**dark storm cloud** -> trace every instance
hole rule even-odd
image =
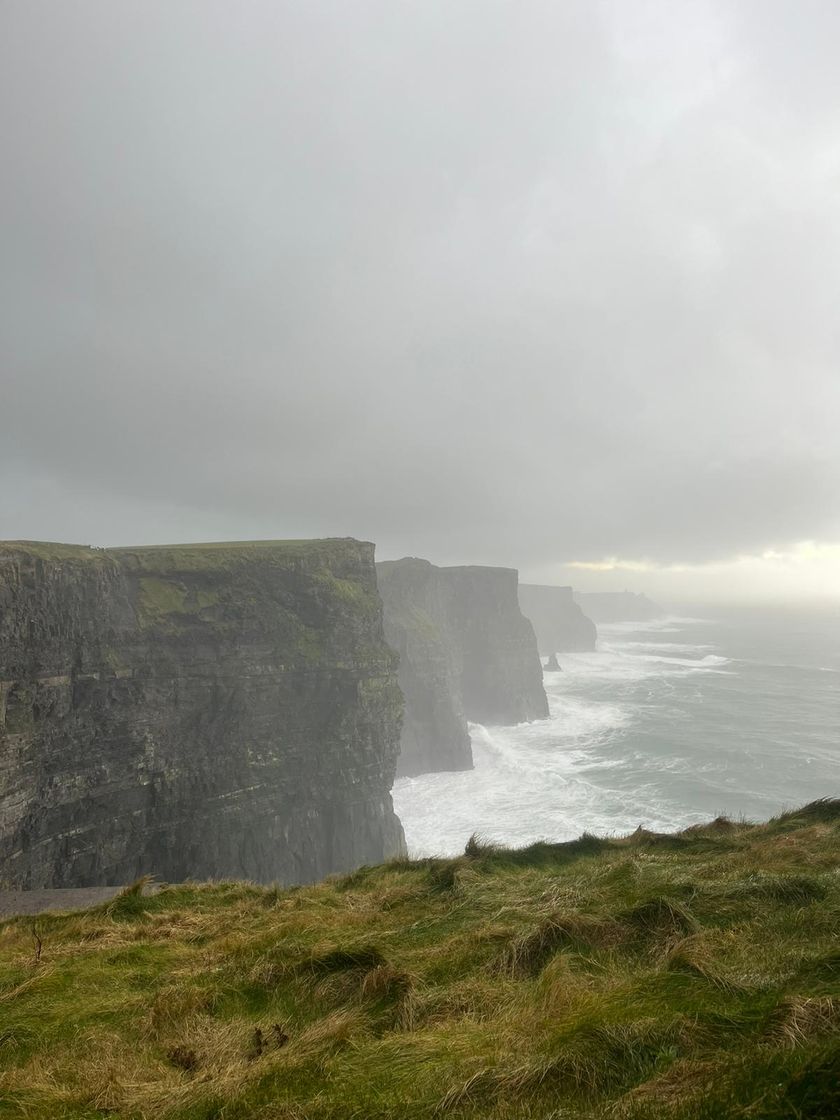
[[[840,72],[835,61],[840,9],[832,3],[517,2],[317,3],[104,0],[66,4],[7,0],[0,11],[0,86],[3,356],[0,410],[0,535],[84,539],[99,543],[213,537],[351,534],[379,541],[381,552],[522,565],[619,554],[689,562],[840,535],[838,300],[840,290]]]

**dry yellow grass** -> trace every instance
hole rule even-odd
[[[311,887],[283,890],[240,883],[174,885],[146,898],[136,889],[91,912],[38,918],[39,958],[30,918],[0,923],[0,1117],[63,1120],[123,1117],[140,1120],[377,1120],[439,1116],[494,1120],[598,1119],[672,1120],[824,1120],[840,1113],[840,809],[826,801],[761,826],[719,821],[671,837],[639,832],[621,840],[581,840],[511,852],[473,842],[460,860],[399,861]]]

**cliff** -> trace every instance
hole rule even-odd
[[[573,597],[572,588],[567,586],[547,586],[519,584],[519,602],[523,613],[533,624],[540,654],[574,651],[591,651],[595,649],[597,633],[594,623],[584,613]]]
[[[667,612],[644,594],[624,592],[576,593],[574,597],[587,616],[597,623],[612,623],[624,621],[644,621],[664,617]]]
[[[518,607],[516,570],[484,567],[436,567],[424,559],[409,558],[376,564],[383,605],[386,638],[400,656],[399,681],[406,701],[398,774],[411,775],[433,771],[468,769],[473,766],[466,720],[490,724],[510,724],[549,715],[533,628]]]
[[[462,695],[465,712],[469,720],[485,724],[511,724],[548,717],[548,705],[542,681],[542,669],[532,624],[521,612],[518,599],[518,573],[513,569],[473,566],[441,568],[442,576],[451,593],[450,612],[451,622],[462,656]]]
[[[371,545],[350,539],[109,550],[23,543],[0,544],[0,882],[16,887],[71,887],[126,882],[146,872],[168,879],[241,877],[294,884],[386,857],[402,850],[402,832],[389,798],[399,744],[401,705],[393,655],[384,642]]]
[[[377,563],[378,586],[382,599],[386,640],[399,656],[398,681],[406,702],[397,772],[399,776],[410,776],[427,772],[471,769],[473,763],[461,688],[463,665],[460,647],[450,624],[451,593],[438,568],[423,559],[408,558],[399,561]]]

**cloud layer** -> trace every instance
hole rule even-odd
[[[6,170],[0,179],[2,360],[0,534],[116,543],[209,537],[349,535],[377,540],[383,554],[536,566],[615,555],[692,564],[840,537],[838,306],[840,302],[840,69],[836,64],[840,6],[818,0],[635,1],[425,0],[404,3],[249,0],[78,0],[73,4],[7,0],[0,15],[0,129]]]

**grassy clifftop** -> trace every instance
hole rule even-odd
[[[826,800],[758,826],[721,820],[668,837],[639,832],[619,841],[593,838],[508,852],[473,842],[458,860],[397,861],[312,887],[278,891],[240,883],[167,887],[151,898],[131,889],[106,906],[74,915],[19,918],[0,925],[0,1116],[91,1118],[100,1116],[285,1120],[406,1117],[638,1118],[819,1120],[840,1114],[840,802]]]

